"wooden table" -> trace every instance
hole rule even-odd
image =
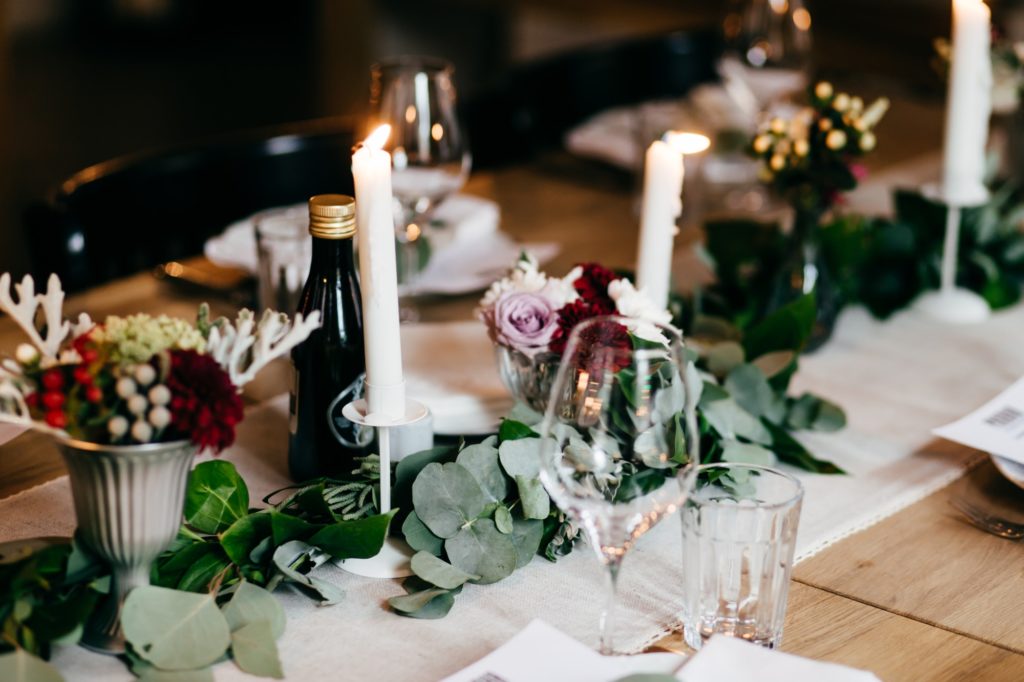
[[[836,544],[797,567],[792,587],[783,649],[799,654],[873,670],[884,680],[1024,680],[1024,628],[1016,618],[1024,616],[1024,546],[983,534],[959,520],[947,503],[948,496],[981,486],[991,498],[1024,510],[1024,495],[1000,479],[986,462],[962,480],[866,530]],[[599,260],[610,266],[630,267],[636,254],[636,224],[631,193],[617,176],[588,170],[584,175],[577,163],[559,158],[525,167],[474,175],[467,190],[500,202],[504,229],[520,240],[558,240],[564,248],[548,269],[559,274],[579,260]],[[98,320],[107,314],[143,311],[191,318],[200,299],[143,274],[72,297],[65,308],[69,314],[87,309]],[[0,448],[0,498],[63,474],[56,451],[46,440],[28,433]],[[471,313],[476,296],[422,302],[422,313],[425,320],[466,319]],[[11,352],[21,337],[10,320],[0,320],[0,351]],[[676,272],[694,273],[698,266],[682,247],[677,250]],[[678,636],[660,643],[665,649],[681,647]]]

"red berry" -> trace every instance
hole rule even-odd
[[[46,423],[50,426],[57,429],[63,429],[66,425],[66,418],[63,412],[56,410],[51,410],[46,413],[45,418]]]
[[[42,397],[42,402],[47,410],[59,410],[63,405],[65,401],[65,397],[62,393],[55,391],[46,391]]]
[[[42,383],[45,388],[51,390],[57,390],[61,388],[64,382],[62,373],[56,369],[52,369],[45,372],[42,376]]]
[[[97,403],[101,402],[103,395],[102,390],[93,384],[86,389],[85,394],[86,400],[92,403]]]
[[[78,383],[86,386],[91,385],[93,381],[93,377],[85,366],[86,365],[77,365],[73,371],[73,378]]]
[[[81,349],[80,354],[84,363],[90,364],[94,362],[98,359],[99,355],[98,351],[93,348],[86,348],[82,350]]]

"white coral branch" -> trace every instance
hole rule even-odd
[[[63,319],[63,307],[64,295],[59,278],[54,273],[49,277],[46,294],[36,294],[32,277],[27,275],[14,288],[19,300],[15,302],[11,294],[11,278],[9,273],[5,273],[0,276],[0,311],[5,312],[23,329],[30,341],[40,352],[44,359],[56,360],[61,345],[71,330],[71,324]],[[43,310],[46,327],[46,335],[44,339],[36,327],[35,320],[40,305]]]
[[[207,342],[206,352],[218,362],[228,373],[233,383],[239,389],[254,378],[259,371],[277,357],[281,357],[307,338],[311,332],[320,327],[320,312],[315,311],[305,318],[299,313],[292,322],[285,314],[266,310],[257,326],[252,311],[241,310],[234,324],[226,320],[222,320],[211,328]]]

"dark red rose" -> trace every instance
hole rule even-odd
[[[231,445],[235,438],[235,427],[243,418],[243,402],[229,376],[214,359],[191,350],[176,350],[170,352],[170,370],[165,383],[173,396],[168,407],[172,415],[171,428],[202,448],[210,448],[215,454]]]

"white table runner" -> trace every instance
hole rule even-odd
[[[835,461],[850,472],[849,477],[800,474],[807,488],[797,550],[800,559],[907,506],[957,477],[978,454],[931,437],[930,430],[976,407],[1024,373],[1024,306],[997,314],[983,325],[950,328],[906,312],[882,324],[858,308],[844,312],[833,339],[819,352],[803,359],[793,389],[814,391],[844,406],[851,424],[843,432],[802,438],[815,454]],[[505,581],[489,586],[466,586],[448,617],[434,622],[400,618],[387,610],[386,598],[403,592],[397,581],[364,579],[330,567],[322,572],[347,590],[346,600],[335,607],[319,608],[294,593],[280,592],[290,618],[280,646],[288,679],[436,680],[453,673],[503,643],[537,617],[584,642],[596,644],[598,616],[605,592],[603,570],[586,547],[553,566],[540,558]],[[680,594],[679,525],[670,519],[641,541],[624,566],[618,615],[620,646],[639,650],[672,628]],[[422,326],[403,329],[403,341],[419,391],[481,392],[492,398],[500,388],[483,327],[475,322]],[[224,457],[236,463],[251,486],[254,501],[286,480],[285,400],[278,399],[252,410],[240,429],[238,442]],[[74,514],[65,476],[0,502],[0,540],[47,535],[70,535]],[[60,650],[55,660],[68,680],[132,680],[119,662],[72,647]],[[216,668],[217,680],[250,679],[230,663]],[[425,359],[449,357],[456,350],[461,362],[426,363]]]

